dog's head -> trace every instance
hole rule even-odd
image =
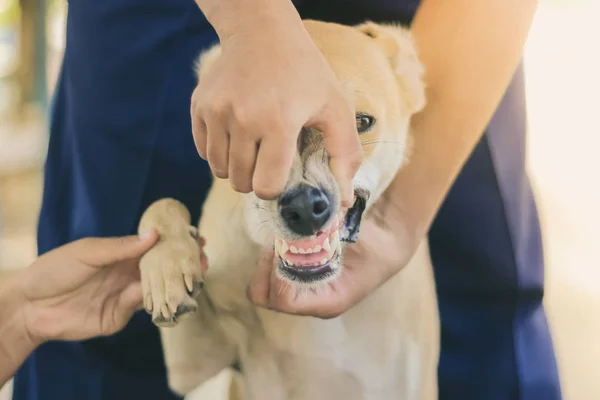
[[[385,190],[407,155],[409,118],[425,104],[422,69],[409,33],[401,27],[368,23],[353,27],[314,21],[305,21],[306,28],[354,102],[356,113],[356,126],[363,148],[364,160],[354,180],[355,190],[355,204],[345,211],[341,207],[339,189],[330,169],[321,133],[310,129],[303,129],[298,139],[298,150],[285,190],[276,200],[264,201],[251,194],[245,196],[245,212],[247,229],[251,238],[261,246],[273,246],[279,261],[278,273],[281,278],[301,284],[317,284],[334,280],[342,270],[341,257],[345,243],[356,241],[363,212]],[[200,60],[199,79],[220,53],[218,47],[204,54]]]

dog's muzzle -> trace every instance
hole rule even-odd
[[[328,279],[335,275],[340,268],[340,257],[342,253],[342,244],[355,242],[358,237],[361,219],[369,197],[369,191],[359,189],[355,190],[355,202],[351,208],[331,219],[330,199],[325,192],[313,187],[302,186],[283,196],[280,202],[280,214],[291,231],[306,238],[292,241],[279,238],[275,239],[274,250],[279,259],[279,265],[280,273],[289,280],[309,283]],[[326,226],[327,221],[332,221]]]

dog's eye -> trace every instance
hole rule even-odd
[[[360,114],[356,115],[356,125],[358,133],[360,134],[364,133],[368,131],[372,128],[375,123],[375,118],[369,115],[363,114]]]

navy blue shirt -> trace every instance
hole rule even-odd
[[[196,84],[192,66],[200,52],[218,40],[193,0],[70,0],[64,60],[53,104],[50,141],[38,237],[40,254],[81,237],[134,234],[140,215],[151,202],[162,197],[176,197],[189,207],[195,221],[211,181],[209,166],[197,156],[191,133],[189,110],[191,94]],[[560,392],[550,337],[542,306],[543,266],[537,214],[524,169],[525,127],[522,75],[518,73],[495,118],[454,185],[431,230],[430,239],[438,289],[442,326],[442,353],[440,361],[440,398],[448,400],[560,399]],[[146,312],[139,312],[124,330],[114,336],[75,343],[48,343],[40,347],[26,362],[15,378],[15,400],[84,400],[177,399],[167,388],[159,337]],[[301,0],[295,2],[302,17],[351,24],[366,20],[410,23],[419,2],[411,0]]]

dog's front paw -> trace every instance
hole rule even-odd
[[[190,235],[161,237],[158,243],[147,253],[143,256],[140,262],[140,267],[145,309],[152,314],[153,323],[160,327],[168,327],[176,325],[178,320],[190,315],[197,310],[198,305],[195,299],[203,284],[201,254],[202,250],[201,244],[193,234],[195,231],[191,228]]]

